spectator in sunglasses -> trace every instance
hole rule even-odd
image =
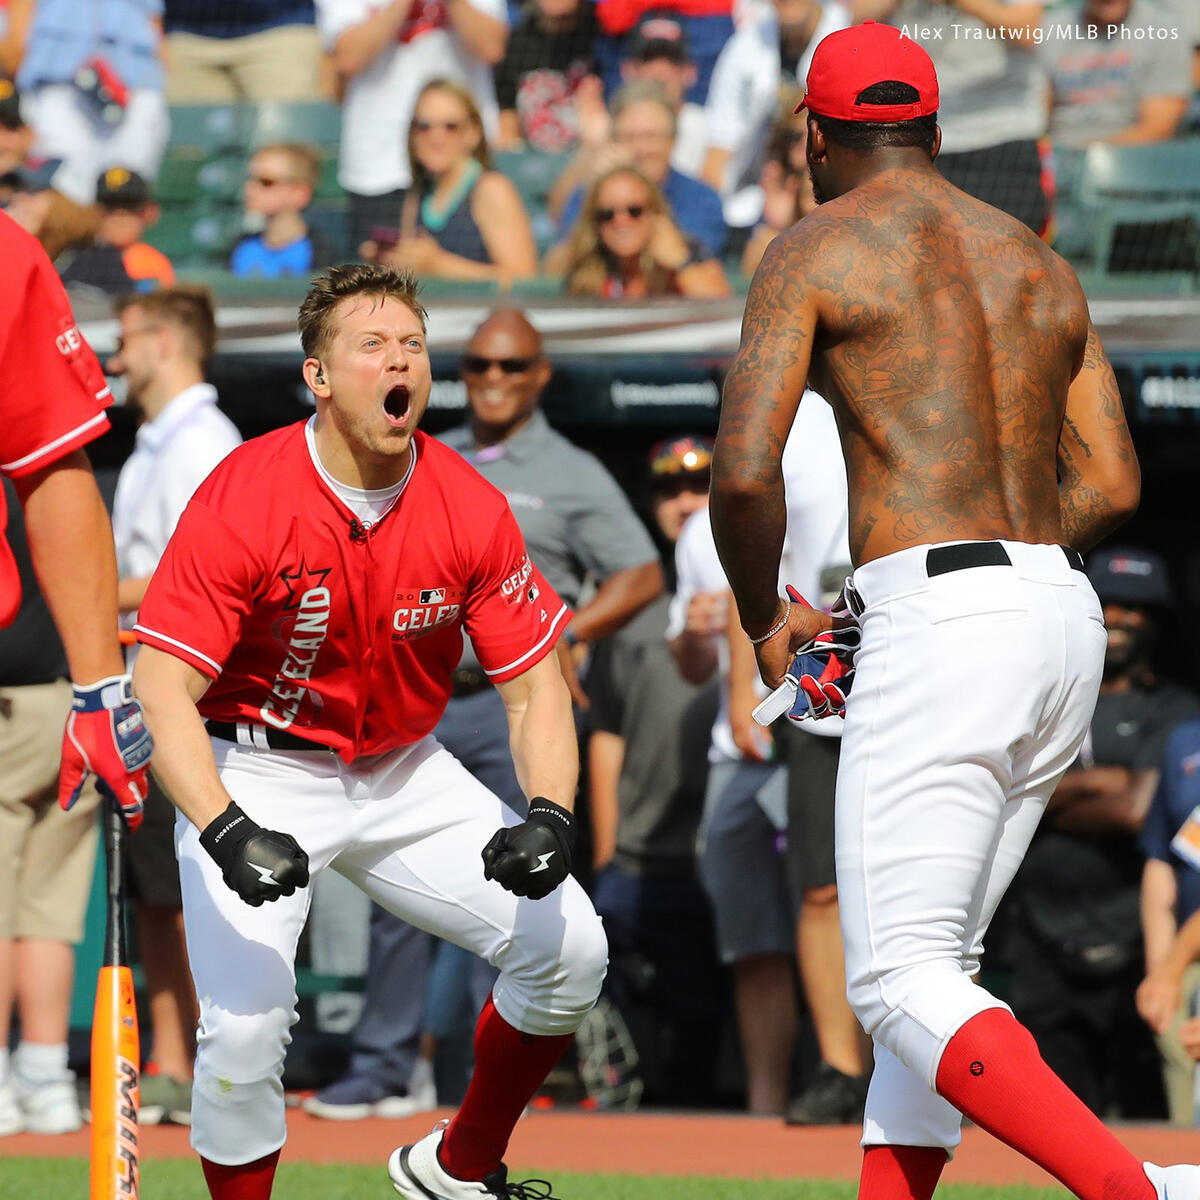
[[[672,219],[660,190],[633,167],[618,167],[602,175],[587,192],[581,216],[566,242],[551,251],[546,260],[546,273],[563,275],[567,293],[616,299],[674,295],[703,298],[729,295],[730,287],[722,266],[698,241],[683,234]]]
[[[244,211],[249,221],[261,224],[261,231],[248,234],[233,249],[230,269],[234,275],[242,277],[277,278],[288,276],[306,276],[328,264],[330,256],[322,239],[309,227],[304,214],[310,203],[320,175],[320,161],[314,150],[303,144],[286,143],[263,146],[251,158],[244,187]]]
[[[741,268],[745,276],[753,275],[771,240],[817,207],[806,162],[807,123],[794,115],[794,108],[803,95],[794,89],[781,100],[780,114],[767,145],[767,159],[761,174],[762,214],[742,253]]]
[[[529,217],[513,182],[490,167],[490,158],[479,109],[467,88],[446,79],[428,83],[418,97],[407,141],[414,182],[400,210],[398,230],[379,229],[359,248],[363,257],[432,278],[498,282],[502,287],[536,273],[537,253]]]

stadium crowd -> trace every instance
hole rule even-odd
[[[0,197],[49,249],[73,284],[109,291],[161,278],[162,267],[147,268],[141,238],[192,265],[225,266],[237,277],[276,278],[356,256],[410,266],[425,277],[509,287],[540,274],[561,280],[566,292],[603,297],[721,295],[756,258],[756,247],[805,210],[800,123],[790,119],[814,50],[826,33],[863,20],[890,21],[927,46],[941,76],[942,171],[956,184],[1011,213],[1048,239],[1059,233],[1061,207],[1069,230],[1081,157],[1089,145],[1131,146],[1171,141],[1189,128],[1189,107],[1200,78],[1200,17],[1188,0],[711,0],[706,4],[609,0],[531,0],[515,11],[498,0],[258,0],[238,4],[168,0],[11,0],[0,12]],[[197,111],[222,128],[261,104],[297,110],[284,138],[195,135]],[[100,181],[111,167],[129,172],[126,245],[99,225],[115,201]],[[314,108],[340,109],[340,135],[310,141]],[[207,216],[206,238],[188,240],[180,230]],[[170,196],[165,209],[154,202],[160,170]]]
[[[110,298],[121,334],[108,374],[123,378],[143,421],[117,490],[114,516],[124,618],[129,621],[192,489],[239,438],[204,375],[217,333],[211,296],[186,280],[204,258],[165,239],[161,189],[188,112],[336,104],[341,114],[337,145],[311,143],[300,130],[242,145],[223,201],[237,209],[228,240],[205,252],[238,280],[304,279],[326,264],[354,257],[496,292],[549,276],[563,292],[604,302],[656,296],[727,297],[775,236],[815,206],[795,104],[819,39],[858,20],[890,21],[927,45],[942,82],[943,172],[1053,241],[1072,156],[1095,144],[1186,143],[1200,81],[1200,7],[1188,0],[745,0],[531,0],[517,12],[493,0],[13,0],[0,3],[0,204],[44,245],[69,290]],[[473,330],[459,364],[470,413],[443,438],[508,495],[538,568],[576,612],[559,650],[576,702],[591,853],[580,869],[611,940],[603,1002],[578,1034],[578,1088],[600,1106],[735,1104],[800,1125],[857,1121],[871,1068],[868,1047],[844,999],[831,827],[838,726],[763,731],[749,719],[763,692],[712,543],[706,512],[712,441],[688,429],[646,448],[640,483],[627,496],[597,458],[552,430],[538,404],[554,368],[526,315],[504,307]],[[995,930],[985,970],[1060,1075],[1099,1114],[1196,1123],[1200,979],[1188,925],[1200,904],[1200,701],[1165,652],[1178,611],[1167,564],[1143,546],[1102,547],[1086,563],[1110,630],[1104,682],[1089,740],[1059,789]],[[67,1048],[72,944],[80,939],[95,835],[96,797],[61,815],[54,804],[58,743],[29,733],[65,704],[64,659],[21,547],[19,506],[9,501],[9,538],[22,564],[26,601],[17,623],[0,635],[0,1133],[69,1131],[82,1120]],[[330,1120],[408,1114],[460,1099],[469,1069],[469,1028],[493,980],[487,965],[347,896],[332,883],[317,892],[309,950],[316,971],[366,975],[366,993],[308,1013],[313,1033],[353,1044],[341,1071],[316,1072],[305,1108]],[[151,1045],[142,1119],[187,1122],[195,1013],[183,952],[168,800],[157,794],[131,846]],[[848,570],[845,483],[830,417],[817,401],[802,407],[789,479],[789,581],[829,605]],[[506,747],[503,705],[467,648],[438,737],[514,809],[523,803]],[[200,172],[219,163],[187,142],[197,194],[171,203],[200,212]]]

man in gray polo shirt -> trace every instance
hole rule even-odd
[[[522,531],[531,559],[567,604],[575,607],[589,577],[596,585],[590,600],[577,610],[559,646],[579,666],[590,643],[620,629],[663,591],[663,572],[653,542],[614,479],[595,457],[553,431],[538,405],[553,370],[543,354],[541,337],[521,311],[503,308],[491,314],[473,333],[461,363],[472,419],[442,436],[444,442],[460,452],[486,479],[504,493]],[[315,1115],[342,1119],[403,1113],[412,1108],[401,1103],[414,1063],[421,1022],[424,935],[377,907],[372,911],[365,1003],[354,1037],[355,1049],[348,1074],[304,1104]],[[518,812],[527,804],[512,765],[504,705],[466,641],[462,660],[454,674],[454,693],[434,734],[482,782]],[[494,970],[476,971],[474,991],[489,989]]]

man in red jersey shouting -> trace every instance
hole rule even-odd
[[[475,1073],[461,1108],[449,1125],[392,1154],[388,1171],[402,1197],[447,1200],[514,1195],[501,1162],[512,1127],[598,995],[607,949],[600,922],[570,872],[577,752],[569,695],[552,650],[570,614],[530,561],[504,497],[457,455],[417,430],[432,388],[424,316],[411,275],[355,264],[316,278],[300,310],[304,378],[318,402],[314,418],[248,442],[230,455],[198,490],[179,523],[140,609],[137,636],[144,646],[134,678],[150,726],[161,738],[157,775],[180,812],[176,833],[189,951],[201,1013],[191,1132],[214,1200],[266,1200],[286,1131],[281,1075],[295,1004],[294,951],[310,905],[309,876],[330,866],[402,918],[488,958],[501,972],[477,1026]],[[464,627],[506,704],[516,770],[531,804],[521,822],[430,736],[449,698]]]

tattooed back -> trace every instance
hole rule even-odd
[[[938,174],[897,169],[826,203],[790,231],[775,261],[785,274],[795,268],[814,290],[818,316],[809,376],[837,413],[850,481],[851,550],[857,564],[912,544],[961,539],[1003,538],[1052,543],[1063,538],[1055,457],[1070,381],[1081,362],[1089,328],[1084,296],[1071,269],[1022,224],[959,191]]]

